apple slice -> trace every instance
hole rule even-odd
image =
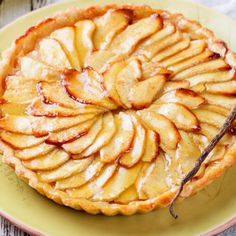
[[[28,148],[21,150],[15,150],[15,152],[14,152],[16,156],[17,157],[22,160],[29,160],[34,158],[37,157],[44,155],[50,152],[55,149],[55,147],[54,145],[50,145],[45,143],[42,143],[36,146],[30,147],[32,148]]]
[[[59,70],[63,70],[66,68],[72,68],[72,67],[66,55],[58,41],[49,38],[45,38],[39,42],[39,51],[40,59],[47,64]]]
[[[41,156],[31,160],[23,161],[23,165],[32,170],[48,170],[57,168],[63,164],[67,161],[68,161],[70,157],[69,154],[64,151],[60,149],[55,149],[57,150],[53,150],[52,152],[47,154],[43,156]]]
[[[38,81],[38,80],[45,81],[49,81],[54,80],[59,77],[59,72],[54,69],[54,68],[47,65],[43,63],[36,59],[34,59],[29,56],[23,56],[25,57],[21,57],[19,62],[20,66],[20,70],[25,78],[32,79]]]
[[[127,189],[122,193],[115,199],[114,198],[114,202],[121,204],[127,204],[132,201],[132,202],[136,200],[138,200],[138,194],[136,189],[134,185],[133,185]]]
[[[146,18],[144,18],[130,25],[123,31],[114,39],[108,49],[117,54],[128,55],[133,51],[139,42],[145,38],[146,38],[162,28],[162,21],[158,14],[154,14]]]
[[[228,69],[229,65],[225,63],[226,62],[222,59],[218,59],[214,60],[208,61],[190,67],[173,76],[172,79],[175,80],[181,79],[185,79],[192,76],[199,74],[213,71],[217,70],[221,70]]]
[[[21,76],[16,75],[14,76],[8,76],[5,80],[5,91],[2,97],[2,98],[11,103],[29,103],[37,96],[36,83],[34,80],[29,80]]]
[[[223,82],[211,83],[207,83],[205,86],[208,93],[218,94],[227,95],[236,95],[236,81],[234,80],[230,80],[232,81]]]
[[[70,128],[70,127],[75,126],[82,123],[90,120],[94,118],[96,116],[93,114],[83,114],[85,115],[81,115],[72,117],[57,117],[53,118],[45,117],[41,117],[37,119],[35,119],[29,124],[33,124],[29,127],[32,127],[32,133],[37,136],[46,135],[50,132],[54,132]]]
[[[92,162],[94,158],[93,156],[90,157],[85,159],[77,160],[70,160],[68,161],[64,164],[56,169],[52,170],[44,171],[40,171],[37,173],[40,179],[44,182],[51,183],[49,182],[54,182],[61,179],[64,179],[73,175],[74,174],[82,172],[87,169],[87,168]]]
[[[131,108],[131,103],[129,100],[129,95],[131,88],[135,85],[133,84],[137,83],[139,78],[141,78],[142,74],[140,61],[136,59],[132,59],[127,65],[118,75],[117,77],[115,86],[120,98],[120,100],[126,107]]]
[[[159,144],[160,142],[159,135],[155,132],[149,129],[147,129],[146,132],[146,140],[144,148],[144,151],[142,157],[142,161],[145,162],[151,162],[158,156],[159,152]]]
[[[107,11],[104,15],[97,17],[94,20],[95,26],[96,24],[96,29],[94,33],[93,39],[94,45],[97,50],[102,50],[107,49],[114,37],[128,26],[130,19],[131,21],[132,11],[119,9],[117,10],[111,10]]]
[[[100,132],[102,128],[102,116],[101,116],[97,118],[97,119],[94,123],[90,129],[87,134],[79,138],[72,142],[67,143],[62,146],[67,152],[74,154],[78,154],[85,150],[86,148],[92,144],[97,136]]]
[[[230,109],[227,109],[227,108],[215,105],[214,105],[205,104],[201,106],[201,108],[207,110],[211,111],[216,112],[226,117],[229,115],[230,111]]]
[[[116,126],[113,114],[110,112],[108,112],[104,114],[102,124],[102,129],[94,141],[86,150],[82,152],[80,156],[85,157],[87,157],[97,152],[103,147],[107,145],[111,140],[113,136],[114,136],[117,129]]]
[[[86,134],[87,134],[91,127],[94,123],[96,119],[95,118],[90,120],[89,120],[72,127],[64,130],[53,133],[50,133],[46,141],[48,143],[57,145],[66,143],[70,141],[72,141],[81,137]]]
[[[52,32],[50,36],[52,38],[57,40],[60,44],[70,62],[71,66],[77,70],[77,71],[81,71],[81,67],[77,51],[75,45],[75,31],[74,27],[64,27],[62,28],[61,28]]]
[[[123,60],[120,61],[115,63],[110,66],[107,71],[104,72],[103,77],[103,85],[106,90],[111,98],[119,105],[122,106],[119,95],[116,89],[116,84],[117,76],[126,65],[125,61]]]
[[[141,110],[143,111],[138,111],[137,113],[142,119],[149,128],[156,132],[160,135],[160,145],[162,148],[165,147],[168,149],[175,149],[180,139],[180,135],[177,128],[176,127],[173,122],[172,122],[167,118],[164,116],[153,111],[147,110]]]
[[[164,85],[166,81],[166,76],[162,75],[157,75],[155,76],[147,79],[143,81],[137,82],[130,90],[128,95],[128,99],[130,103],[131,103],[133,108],[137,109],[141,109],[149,106],[152,102],[160,93],[163,89]]]
[[[111,163],[113,164],[109,164],[104,167],[98,177],[94,179],[82,186],[81,186],[78,188],[67,189],[67,191],[66,191],[71,197],[76,198],[84,198],[88,199],[98,192],[112,177],[116,171],[117,167],[117,164],[115,163]]]
[[[140,124],[137,118],[133,115],[131,115],[132,121],[134,125],[135,131],[135,135],[134,137],[132,146],[129,152],[125,153],[120,157],[119,162],[122,166],[129,168],[133,166],[140,161],[144,152],[146,137],[146,131],[144,127]]]
[[[4,131],[3,130],[0,134],[0,138],[5,142],[9,144],[13,147],[17,149],[21,149],[30,148],[34,146],[36,146],[44,142],[46,138],[47,137],[35,137],[32,135],[27,135],[15,133]]]
[[[123,112],[121,112],[113,118],[115,118],[115,125],[117,129],[115,134],[112,138],[109,143],[100,150],[101,160],[104,162],[111,162],[115,161],[118,157],[129,149],[132,144],[135,133],[134,128],[134,126],[129,115]]]
[[[201,109],[197,109],[192,111],[194,112],[194,113],[200,122],[208,123],[209,124],[214,126],[218,128],[221,128],[223,125],[226,119],[226,117],[218,113],[207,110]]]
[[[91,20],[80,20],[82,21],[78,21],[75,25],[75,43],[77,50],[77,51],[79,58],[80,63],[83,68],[84,64],[84,63],[86,59],[92,52],[94,48],[92,40],[92,36],[94,32],[95,28],[95,25],[93,21]]]
[[[166,67],[168,67],[175,64],[180,62],[189,58],[191,58],[201,53],[206,47],[206,42],[203,40],[194,40],[196,41],[191,41],[190,46],[186,49],[181,52],[174,55],[164,60],[163,60],[161,64]]]
[[[118,107],[117,106],[113,101],[108,98],[108,95],[104,89],[101,85],[101,84],[103,80],[101,76],[96,72],[90,68],[86,68],[82,73],[78,73],[74,71],[70,72],[69,73],[64,75],[64,84],[67,91],[70,96],[75,100],[81,103],[89,104],[93,104],[99,106],[104,107],[108,109],[115,109]]]
[[[201,105],[205,103],[205,99],[194,92],[192,90],[184,89],[180,88],[182,89],[179,89],[173,90],[167,93],[166,93],[155,101],[154,104],[169,103],[178,103],[182,104],[187,107],[191,109],[193,109],[197,108]]]
[[[232,69],[231,70],[217,71],[206,73],[198,74],[188,78],[186,78],[189,82],[191,87],[197,85],[201,83],[219,82],[223,82],[228,81],[234,78],[235,76],[235,71],[236,70]]]
[[[190,85],[188,81],[186,80],[178,80],[176,81],[167,81],[164,86],[163,91],[164,93],[177,89],[182,89],[180,88],[187,89],[188,89]]]
[[[115,199],[116,198],[127,189],[134,184],[138,176],[142,166],[142,163],[140,163],[131,168],[127,169],[123,167],[119,167],[115,174],[114,175],[104,187],[97,193],[92,197],[92,200],[97,201],[111,201]]]
[[[178,103],[164,103],[166,104],[162,104],[158,105],[154,104],[149,108],[150,110],[165,116],[175,124],[177,128],[182,129],[188,131],[194,131],[199,129],[199,123],[196,116],[195,116],[193,112],[183,105],[182,105]]]
[[[226,96],[213,94],[207,93],[202,93],[201,96],[203,96],[207,101],[210,105],[214,105],[221,106],[228,109],[232,109],[232,108],[236,103],[236,97],[234,96]]]
[[[77,174],[76,174],[64,179],[57,180],[55,187],[57,189],[63,190],[63,189],[80,187],[81,186],[85,184],[93,178],[99,175],[102,170],[104,163],[100,161],[100,157],[99,155],[95,157],[94,158],[91,164],[85,169],[85,170]]]

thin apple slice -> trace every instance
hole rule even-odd
[[[38,145],[45,141],[46,137],[35,137],[32,135],[27,135],[15,133],[10,132],[6,131],[2,131],[0,134],[0,138],[5,142],[9,144],[13,147],[17,149],[21,149],[30,148],[34,146]]]
[[[175,149],[180,139],[180,135],[177,128],[176,127],[173,122],[172,122],[167,118],[164,116],[153,111],[147,110],[141,110],[143,111],[138,111],[137,114],[139,115],[149,128],[156,132],[160,135],[160,145],[161,147],[165,147],[169,149]]]
[[[187,69],[180,72],[172,77],[173,80],[184,79],[199,74],[213,71],[218,70],[224,70],[229,68],[229,65],[225,63],[226,62],[222,59],[215,59],[217,60],[213,60],[201,63],[197,65],[195,65]]]
[[[132,201],[132,202],[136,200],[138,200],[138,194],[136,189],[134,185],[131,186],[122,193],[115,199],[114,198],[114,202],[121,204],[127,204]]]
[[[53,133],[50,133],[46,141],[48,143],[57,145],[66,143],[70,141],[72,141],[81,137],[86,134],[87,134],[91,127],[94,123],[95,122],[95,118],[90,120],[89,120],[72,127],[64,130]]]
[[[90,129],[87,134],[79,138],[72,142],[67,143],[61,146],[68,152],[74,154],[79,154],[83,151],[94,142],[95,139],[101,130],[102,128],[102,116],[101,116],[97,118],[97,119],[94,123]]]
[[[97,193],[92,197],[92,200],[97,201],[111,201],[115,199],[116,198],[127,189],[134,184],[138,176],[142,166],[142,163],[140,163],[131,168],[127,169],[123,167],[119,167],[115,174],[114,175],[104,187]]]
[[[169,119],[175,124],[177,128],[182,129],[187,131],[191,131],[198,130],[199,128],[199,123],[196,116],[195,116],[193,112],[183,105],[182,105],[178,103],[165,103],[158,105],[154,104],[149,108],[150,110],[160,114],[163,115]]]
[[[175,64],[180,62],[189,58],[191,58],[201,53],[206,47],[206,42],[203,40],[194,40],[196,41],[191,41],[190,46],[186,49],[181,52],[174,55],[164,60],[163,60],[161,64],[166,67],[168,67]]]
[[[147,129],[146,132],[146,140],[144,150],[142,157],[142,161],[145,162],[151,162],[158,156],[159,152],[159,144],[160,142],[159,135],[155,132],[149,129]]]
[[[115,38],[108,49],[117,54],[128,55],[132,52],[140,41],[145,38],[151,35],[162,28],[162,21],[158,14],[154,14],[146,18],[140,20],[130,25]]]
[[[77,71],[81,71],[81,67],[77,51],[75,45],[75,31],[74,27],[64,27],[62,28],[61,28],[52,32],[50,36],[52,38],[57,40],[60,44],[70,62],[71,66],[77,70]]]
[[[133,84],[137,83],[139,78],[141,78],[142,74],[140,61],[136,59],[132,59],[127,65],[118,75],[117,77],[115,86],[120,98],[120,100],[126,107],[131,108],[131,103],[129,100],[129,95],[131,88],[135,85]]]
[[[46,39],[41,40],[39,44],[39,51],[40,59],[47,64],[59,70],[63,70],[66,68],[72,68],[72,67],[67,57],[60,44],[56,40],[48,38],[44,38]]]
[[[228,81],[234,78],[235,76],[235,70],[233,69],[229,70],[221,71],[217,71],[206,73],[198,74],[191,77],[186,78],[189,82],[191,87],[192,87],[201,83],[219,82],[223,82]]]
[[[207,110],[201,109],[197,109],[192,111],[194,112],[194,113],[200,122],[208,123],[209,124],[214,126],[218,128],[221,128],[223,125],[226,119],[226,117],[218,113]]]
[[[236,95],[236,81],[234,80],[230,80],[232,81],[223,82],[211,83],[207,83],[205,86],[208,93],[218,94],[227,95]]]
[[[100,161],[100,157],[99,155],[95,157],[94,158],[92,162],[85,170],[77,174],[71,176],[67,178],[62,178],[64,179],[57,180],[55,187],[57,189],[61,189],[61,190],[69,188],[74,188],[79,187],[85,184],[93,178],[99,175],[102,170],[104,163]]]
[[[90,120],[94,118],[96,116],[93,114],[86,114],[77,116],[71,117],[57,117],[53,118],[45,117],[41,117],[37,119],[35,119],[29,124],[33,124],[29,127],[32,127],[32,133],[36,135],[37,136],[46,135],[50,132],[55,132],[69,128]]]
[[[107,49],[114,37],[128,26],[129,22],[131,19],[132,12],[128,10],[125,10],[119,9],[117,10],[110,10],[105,13],[105,14],[94,19],[94,22],[96,26],[96,29],[94,33],[93,39],[94,45],[96,50],[102,50]]]
[[[27,79],[21,76],[15,75],[13,76],[8,76],[5,80],[5,91],[2,97],[7,101],[11,103],[29,103],[37,96],[36,81]]]
[[[94,46],[92,40],[92,36],[94,32],[95,28],[95,25],[93,21],[91,20],[80,20],[82,21],[78,21],[75,25],[75,43],[77,50],[77,51],[79,58],[80,63],[83,68],[84,64],[84,63],[86,59],[92,52],[94,48]]]
[[[24,77],[38,81],[38,80],[45,81],[49,81],[54,80],[57,78],[59,78],[59,72],[55,69],[43,63],[38,60],[34,59],[29,56],[24,56],[23,58],[22,56],[19,62],[20,66],[20,69]]]
[[[109,143],[100,150],[101,160],[104,162],[111,162],[115,161],[118,157],[129,149],[132,143],[135,133],[133,124],[130,116],[123,112],[121,112],[113,118],[115,118],[115,125],[117,129],[115,134],[112,138]]]
[[[205,109],[211,111],[216,112],[226,117],[229,115],[230,111],[230,109],[227,109],[227,108],[215,105],[214,105],[205,104],[200,107],[203,109]]]
[[[143,81],[137,82],[130,90],[128,95],[128,99],[130,103],[131,103],[133,108],[137,109],[141,109],[149,106],[152,102],[160,93],[163,89],[164,85],[166,81],[166,76],[162,75],[157,75],[155,76],[147,79]]]
[[[15,150],[15,152],[14,152],[16,156],[17,157],[22,160],[29,160],[34,158],[37,157],[44,155],[52,151],[55,147],[54,145],[50,145],[45,143],[42,143],[36,146],[30,147],[32,148],[28,148],[21,150]]]
[[[140,124],[137,118],[133,115],[131,115],[132,121],[134,125],[135,131],[135,135],[134,137],[132,146],[129,152],[125,153],[120,157],[119,162],[122,166],[129,168],[133,166],[140,161],[144,152],[146,137],[146,131],[144,127]]]
[[[71,197],[76,198],[84,198],[88,199],[98,192],[112,177],[116,171],[117,167],[117,163],[111,163],[113,164],[109,164],[104,167],[98,177],[92,180],[84,185],[77,188],[68,189],[67,192]]]
[[[101,76],[96,72],[90,68],[86,68],[82,73],[78,73],[74,71],[69,73],[69,74],[64,75],[64,84],[67,91],[73,99],[81,103],[89,104],[93,104],[99,106],[104,107],[108,109],[116,109],[117,107],[115,103],[111,100],[109,99],[108,95],[104,89],[101,85],[101,84],[103,80]]]
[[[155,101],[154,104],[169,103],[178,103],[182,104],[191,109],[193,109],[197,108],[201,105],[205,103],[205,99],[196,93],[191,90],[180,88],[182,89],[179,89],[173,90],[167,93],[166,93]]]
[[[58,181],[56,180],[64,179],[73,175],[74,174],[79,173],[87,169],[87,168],[92,162],[94,158],[93,156],[90,157],[85,159],[77,160],[70,160],[68,161],[64,164],[56,169],[45,171],[40,171],[37,173],[40,179],[43,181],[48,183]]]
[[[87,157],[97,152],[103,147],[107,145],[111,140],[113,136],[114,136],[117,129],[114,118],[113,114],[110,112],[106,112],[108,113],[104,114],[102,124],[102,129],[94,141],[86,150],[82,152],[80,156],[85,157]]]
[[[116,83],[117,77],[118,75],[121,71],[126,65],[125,61],[123,60],[120,61],[115,63],[111,65],[109,69],[108,70],[104,72],[103,77],[103,85],[104,87],[107,91],[109,95],[118,105],[122,106],[119,95],[116,89]]]
[[[206,93],[202,93],[201,96],[203,96],[207,101],[210,105],[215,105],[224,107],[228,109],[231,109],[236,103],[236,97],[234,96],[226,96],[214,94]]]
[[[64,151],[60,149],[55,149],[57,150],[54,150],[50,153],[47,154],[43,156],[41,156],[31,160],[23,161],[23,165],[32,170],[48,170],[57,168],[61,165],[68,161],[70,157],[69,154]]]
[[[163,91],[164,93],[169,92],[176,89],[182,89],[180,88],[187,89],[188,89],[190,85],[188,81],[186,80],[179,80],[175,81],[167,81],[164,86]]]

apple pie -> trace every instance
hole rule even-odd
[[[204,28],[197,22],[186,19],[183,15],[170,13],[164,10],[154,10],[148,6],[118,5],[108,5],[79,9],[72,9],[49,18],[30,28],[12,44],[11,48],[4,52],[0,67],[1,89],[0,147],[3,153],[2,160],[14,169],[16,174],[37,191],[58,203],[93,214],[101,213],[107,215],[123,214],[129,215],[139,212],[146,212],[169,205],[179,187],[182,178],[191,170],[202,151],[219,131],[231,109],[236,103],[236,55],[208,29]],[[222,174],[224,170],[236,162],[236,124],[214,148],[210,156],[206,159],[198,172],[185,187],[180,198],[183,199],[200,190]]]

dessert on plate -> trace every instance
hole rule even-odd
[[[108,5],[65,11],[45,20],[27,30],[24,35],[20,36],[4,54],[0,66],[1,89],[0,148],[3,153],[3,161],[13,168],[18,176],[39,192],[58,203],[93,214],[101,213],[107,215],[123,214],[130,215],[139,212],[148,212],[156,208],[168,206],[178,190],[182,179],[194,166],[196,160],[204,149],[219,131],[236,102],[236,56],[223,41],[217,39],[211,31],[203,27],[197,22],[186,19],[183,15],[170,13],[164,10],[156,10],[147,6],[119,5]],[[193,178],[186,184],[180,198],[184,199],[206,186],[219,176],[236,161],[236,140],[235,135],[236,125],[219,142]]]

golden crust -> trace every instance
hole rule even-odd
[[[103,14],[109,9],[132,9],[134,12],[134,17],[138,19],[156,12],[166,19],[171,21],[184,31],[194,35],[197,34],[207,39],[208,46],[210,50],[220,55],[232,68],[236,69],[236,57],[234,53],[228,49],[224,42],[215,38],[214,33],[203,27],[197,22],[185,19],[183,15],[179,14],[171,14],[166,11],[158,10],[156,11],[147,6],[140,6],[124,5],[120,6],[114,5],[107,5],[102,7],[97,6],[84,9],[75,9],[60,13],[53,17],[45,20],[27,30],[25,34],[16,39],[11,48],[3,53],[3,60],[0,65],[0,77],[2,84],[5,78],[10,72],[16,61],[19,56],[25,55],[34,48],[35,44],[41,39],[48,35],[53,31],[62,27],[72,25],[80,19],[89,19]],[[18,158],[14,156],[14,150],[0,140],[0,149],[3,150],[3,161],[14,169],[17,175],[39,192],[56,202],[79,210],[82,209],[91,214],[97,214],[101,213],[110,216],[118,214],[131,215],[138,212],[145,213],[159,207],[163,207],[168,205],[175,194],[176,189],[166,192],[158,197],[152,198],[148,200],[140,201],[134,201],[127,204],[122,204],[102,202],[96,202],[80,198],[72,198],[64,192],[53,188],[50,184],[42,182],[33,171],[26,168]],[[233,165],[236,161],[236,143],[227,150],[227,152],[222,160],[208,165],[203,176],[197,179],[194,179],[186,185],[180,199],[183,199],[195,193],[210,183],[221,175],[225,169]],[[1,95],[3,91],[2,85],[1,87]]]

